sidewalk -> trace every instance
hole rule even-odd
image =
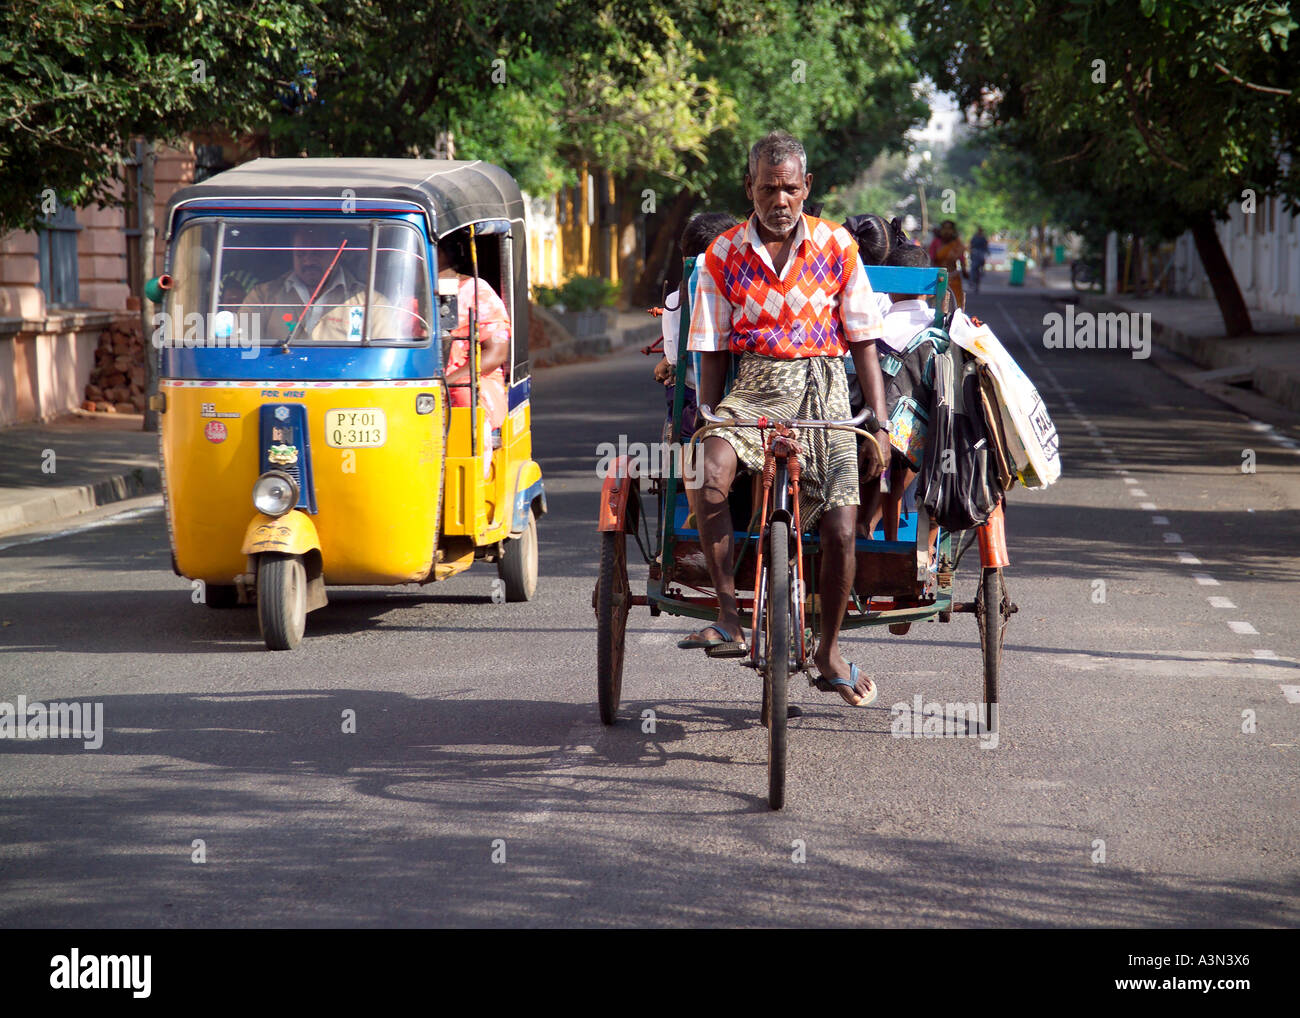
[[[161,490],[157,434],[142,432],[142,415],[76,413],[42,425],[15,425],[0,431],[0,536],[41,523],[73,517],[103,505]]]
[[[1247,385],[1257,393],[1295,412],[1300,412],[1300,326],[1289,316],[1251,309],[1251,317],[1257,336],[1227,339],[1216,301],[1183,297],[1158,297],[1138,298],[1128,295],[1114,297],[1088,296],[1079,303],[1089,308],[1151,314],[1152,341],[1206,369],[1191,379],[1222,385]]]
[[[644,309],[612,312],[610,324],[600,335],[574,336],[557,317],[534,305],[531,310],[533,329],[545,337],[540,345],[530,337],[530,357],[534,367],[543,368],[625,349],[638,349],[656,340],[660,334],[659,319],[651,317]]]
[[[1253,309],[1249,309],[1256,336],[1227,339],[1217,301],[1179,296],[1104,295],[1097,293],[1075,293],[1070,282],[1068,264],[1048,266],[1030,275],[1038,285],[1060,299],[1093,311],[1150,314],[1153,343],[1199,366],[1203,370],[1180,375],[1191,384],[1227,396],[1229,386],[1238,394],[1251,392],[1293,412],[1300,412],[1300,324],[1292,316]]]
[[[1217,301],[1179,296],[1110,296],[1092,292],[1076,292],[1072,286],[1069,263],[1036,267],[1027,273],[1024,286],[1010,287],[1007,272],[985,273],[981,295],[1031,294],[1096,312],[1146,313],[1151,315],[1151,333],[1153,344],[1186,360],[1165,357],[1160,366],[1186,383],[1258,417],[1285,410],[1300,414],[1300,323],[1290,316],[1252,309],[1250,313],[1257,336],[1227,339]]]

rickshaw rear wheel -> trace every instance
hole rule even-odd
[[[506,540],[498,567],[499,576],[504,582],[507,602],[519,602],[531,600],[536,590],[538,574],[538,553],[536,520],[533,512],[530,508],[527,525],[520,537]]]
[[[302,558],[297,556],[264,553],[259,557],[257,573],[257,600],[260,631],[269,650],[293,650],[300,644],[305,630],[307,577]]]
[[[791,572],[789,558],[789,525],[781,519],[771,522],[768,554],[766,612],[768,637],[765,648],[767,661],[764,676],[764,696],[769,742],[769,804],[773,811],[784,807],[787,752],[788,686],[791,639]]]
[[[614,725],[620,701],[625,648],[626,623],[630,608],[630,590],[626,562],[626,535],[620,531],[602,532],[600,567],[596,596],[597,628],[597,680],[600,717],[604,725]]]
[[[996,568],[984,568],[976,600],[976,617],[979,631],[983,664],[983,684],[987,729],[992,733],[997,731],[997,709],[999,690],[1000,667],[1006,622],[1002,607],[1006,596],[1001,570]]]

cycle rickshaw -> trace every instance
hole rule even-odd
[[[797,527],[798,450],[787,441],[788,428],[876,426],[869,408],[852,421],[734,421],[699,409],[708,423],[691,440],[695,444],[720,425],[761,427],[768,455],[758,504],[744,506],[747,485],[738,483],[731,494],[735,555],[733,567],[742,616],[753,626],[741,664],[758,672],[763,678],[762,722],[768,732],[768,799],[773,810],[784,806],[787,753],[788,682],[792,673],[805,672],[811,684],[819,599],[815,590],[817,534],[800,534]],[[664,614],[713,621],[718,606],[684,489],[682,465],[672,456],[660,476],[641,476],[637,464],[624,457],[612,461],[603,482],[598,524],[601,536],[600,571],[592,599],[597,621],[597,683],[600,718],[607,726],[615,723],[622,692],[626,623],[632,606],[647,607],[652,618]],[[871,540],[857,539],[855,590],[841,630],[927,621],[949,622],[954,613],[975,615],[982,649],[985,732],[996,733],[1002,644],[1008,617],[1017,610],[1007,594],[1001,570],[1009,564],[1000,505],[984,526],[958,534],[933,527],[920,506],[902,515],[896,540],[884,540],[883,521]],[[945,269],[867,267],[875,291],[932,294],[936,300],[935,329],[944,330],[942,307],[947,284]],[[683,305],[670,438],[674,449],[681,440],[690,305],[688,293]],[[972,601],[958,601],[954,593],[955,572],[962,556],[977,539],[982,572]],[[645,594],[631,591],[626,554],[630,537],[649,567]],[[691,278],[692,260],[687,259],[685,276]]]

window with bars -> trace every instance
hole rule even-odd
[[[48,308],[75,307],[79,302],[79,282],[77,241],[81,226],[77,224],[75,209],[59,205],[54,213],[41,218],[38,230],[38,258],[40,269],[40,285]]]
[[[141,261],[141,210],[143,198],[140,170],[143,152],[143,144],[137,141],[133,148],[133,157],[126,161],[124,187],[126,202],[124,209],[124,232],[126,251],[127,275],[126,281],[131,295],[140,298],[143,294],[143,275]]]
[[[222,145],[195,145],[195,161],[194,182],[199,183],[227,169],[231,168],[231,164],[225,160]]]

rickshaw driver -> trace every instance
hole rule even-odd
[[[874,347],[884,323],[851,235],[836,224],[802,214],[812,181],[802,145],[788,133],[772,132],[750,150],[744,188],[755,209],[750,219],[719,236],[706,251],[690,328],[690,349],[702,352],[699,403],[746,420],[766,415],[772,418],[848,419],[851,415],[842,363],[843,340],[851,350],[865,401],[886,421],[884,385]],[[877,685],[842,657],[838,644],[839,628],[848,603],[854,569],[854,535],[859,498],[857,456],[852,432],[808,429],[801,437],[800,521],[806,531],[818,526],[822,556],[819,587],[823,612],[821,639],[815,658],[820,689],[835,689],[850,706],[867,706],[877,697]],[[728,495],[740,463],[755,471],[762,468],[763,451],[754,429],[724,429],[703,440],[697,469],[703,482],[696,499],[701,543],[719,601],[718,620],[677,644],[682,648],[702,647],[713,656],[745,651],[731,566],[733,538]],[[732,391],[721,399],[730,354],[742,353]],[[889,449],[887,430],[876,433],[880,449]],[[880,469],[873,458],[868,468],[874,478]]]
[[[292,268],[283,275],[251,288],[241,306],[263,314],[263,339],[279,342],[289,337],[291,329],[295,339],[305,338],[315,342],[361,342],[366,300],[366,283],[347,273],[340,259],[330,274],[330,280],[306,312],[306,321],[296,325],[312,295],[330,266],[343,235],[332,236],[319,229],[299,225],[292,233]],[[382,311],[381,306],[387,303],[386,297],[376,289],[372,309],[371,336],[391,336],[392,313]],[[364,247],[348,245],[360,252]]]

